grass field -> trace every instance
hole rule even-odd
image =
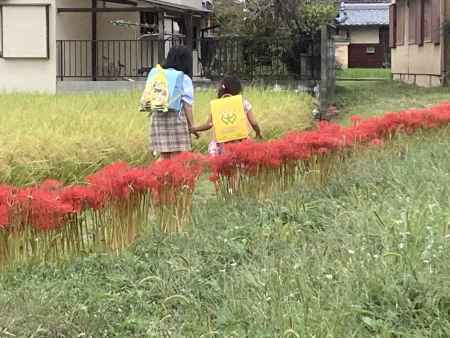
[[[0,135],[0,181],[17,184],[28,184],[50,177],[70,182],[77,182],[85,176],[114,161],[121,160],[134,164],[139,164],[148,160],[148,120],[146,114],[137,111],[140,93],[125,93],[110,94],[45,96],[47,95],[0,95],[0,121],[3,131]],[[303,129],[310,126],[310,114],[312,110],[312,100],[309,95],[290,92],[278,92],[249,88],[245,94],[253,105],[253,109],[261,125],[264,136],[268,138],[279,136],[285,131]],[[205,123],[208,113],[210,100],[214,98],[214,90],[197,91],[194,111],[196,123]],[[194,141],[194,149],[202,151],[206,150],[210,135],[205,133],[200,140]]]
[[[394,112],[411,108],[422,108],[430,106],[439,102],[450,100],[450,90],[447,88],[419,88],[392,81],[384,82],[339,82],[336,91],[336,101],[340,114],[338,117],[338,121],[345,124],[351,115],[358,115],[365,117],[382,114],[390,111]]]
[[[303,185],[295,186],[288,192],[260,202],[249,200],[234,200],[226,204],[210,197],[205,185],[196,195],[194,215],[194,231],[190,237],[150,237],[142,239],[135,247],[118,256],[102,255],[78,258],[68,262],[17,267],[0,274],[0,328],[4,336],[33,337],[448,337],[450,333],[450,268],[449,195],[450,139],[448,129],[425,135],[405,137],[385,149],[374,149],[348,161],[324,189],[313,189]]]
[[[326,186],[316,189],[301,183],[284,193],[271,196],[261,201],[233,199],[226,203],[216,200],[212,185],[203,178],[194,196],[193,231],[189,236],[144,236],[136,245],[117,256],[98,254],[53,263],[20,265],[0,272],[0,337],[309,337],[409,337],[450,337],[450,176],[450,127],[408,136],[400,136],[386,146],[365,151],[344,162]],[[50,168],[43,153],[68,158],[68,164],[51,170],[67,179],[77,181],[82,173],[96,169],[103,162],[127,156],[136,163],[145,160],[147,119],[128,106],[137,102],[136,94],[98,96],[31,97],[3,96],[0,117],[8,137],[0,136],[2,146],[1,157],[7,152],[13,174],[3,176],[21,183],[38,179]],[[414,107],[424,107],[450,98],[448,89],[417,89],[388,81],[384,83],[346,83],[337,90],[341,121],[353,114],[367,116]],[[267,127],[275,120],[284,131],[295,123],[269,112],[295,113],[299,102],[293,93],[260,92],[249,90],[247,94]],[[37,157],[30,167],[24,162],[20,170],[13,166],[28,156]],[[200,92],[196,97],[207,102],[213,92]],[[74,165],[84,155],[86,164]],[[45,118],[30,113],[42,111]],[[285,115],[298,121],[298,116]],[[63,106],[67,115],[60,115]],[[75,175],[69,176],[73,165]]]
[[[47,96],[43,95],[0,95],[0,121],[3,131],[0,135],[0,182],[16,184],[29,184],[48,178],[60,179],[66,182],[78,182],[85,176],[114,161],[123,160],[133,164],[148,162],[148,120],[145,114],[137,112],[138,93],[115,93],[113,94]],[[448,89],[418,89],[389,81],[387,82],[347,82],[338,84],[336,100],[340,111],[339,120],[344,123],[350,115],[357,114],[365,116],[415,107],[423,107],[449,98]],[[312,109],[312,100],[308,95],[285,91],[279,92],[249,88],[245,94],[253,105],[266,139],[276,137],[287,131],[303,129],[311,126],[310,113]],[[214,92],[210,90],[203,90],[196,93],[195,118],[198,124],[206,120],[210,99],[214,98]],[[200,140],[194,140],[194,149],[205,152],[210,135],[205,132]]]
[[[338,69],[336,74],[337,78],[356,79],[366,78],[381,79],[391,79],[391,73],[390,69],[378,68],[372,69],[374,68],[349,68],[347,69]]]

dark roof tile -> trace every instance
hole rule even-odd
[[[354,2],[350,3],[347,1],[341,5],[340,13],[338,18],[339,26],[366,26],[377,25],[377,26],[389,24],[389,3],[384,2],[382,3],[379,2],[375,3],[371,0],[371,3],[366,2],[362,3],[363,0],[358,0],[358,3]]]

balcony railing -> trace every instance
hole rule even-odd
[[[166,53],[172,46],[182,44],[182,39],[176,38],[161,40],[99,40],[95,41],[91,40],[57,40],[57,53],[58,57],[57,74],[58,79],[63,80],[74,79],[85,80],[112,80],[135,79],[144,78],[152,66],[163,61]]]
[[[204,37],[194,41],[193,59],[194,63],[194,77],[206,77],[212,79],[218,79],[227,73],[233,73],[246,80],[279,80],[283,79],[316,80],[320,79],[321,56],[320,52],[320,41],[306,40],[296,40],[291,37],[286,37],[251,39],[244,37]],[[57,40],[58,66],[57,75],[59,80],[109,80],[144,79],[154,64],[163,63],[167,53],[172,46],[183,44],[183,38],[171,38],[163,40],[154,39],[148,40]]]

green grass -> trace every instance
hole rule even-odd
[[[140,164],[148,161],[148,120],[145,114],[137,111],[140,93],[119,92],[107,94],[61,95],[56,96],[15,94],[11,95],[0,94],[0,123],[2,130],[0,137],[0,181],[16,184],[28,184],[47,178],[55,178],[70,182],[80,181],[85,176],[114,161],[121,160],[134,164]],[[267,138],[280,136],[285,131],[303,129],[309,127],[312,107],[312,98],[305,94],[299,95],[293,92],[277,92],[249,87],[244,94],[253,105],[253,109],[261,125],[263,133]],[[215,95],[213,90],[197,91],[194,112],[195,123],[202,123],[206,121],[209,109],[209,102]],[[204,134],[200,140],[194,141],[194,149],[204,152],[210,139],[209,134]]]
[[[450,199],[450,146],[450,128],[401,137],[392,144],[362,153],[343,163],[327,186],[320,189],[298,184],[285,193],[260,201],[238,199],[225,203],[215,199],[212,185],[203,178],[194,197],[193,232],[189,237],[179,236],[166,237],[145,235],[133,247],[117,256],[100,253],[54,263],[19,265],[0,272],[0,337],[365,337],[450,337]],[[1,158],[6,158],[16,176],[18,182],[37,180],[46,173],[48,162],[42,164],[43,154],[55,154],[53,173],[66,177],[74,165],[73,180],[111,160],[120,158],[138,163],[146,157],[146,118],[134,110],[138,95],[124,93],[115,95],[46,97],[1,96],[0,117],[5,136],[1,135]],[[353,113],[367,116],[414,107],[424,107],[450,98],[447,89],[417,89],[392,82],[380,83],[347,83],[337,90],[341,121]],[[267,112],[266,129],[274,123],[280,123],[280,128],[293,127],[281,116],[273,118],[271,112],[290,110],[291,114],[301,110],[295,94],[251,91],[247,94],[258,112]],[[198,93],[199,107],[206,107],[212,92]],[[56,168],[61,158],[68,158],[62,169]],[[31,156],[36,159],[30,165],[23,160]],[[21,171],[14,167],[14,163],[22,163]],[[84,156],[86,166],[78,159]],[[198,115],[206,116],[206,109]]]
[[[117,257],[103,254],[78,258],[65,262],[15,267],[0,274],[0,332],[21,337],[444,337],[450,336],[450,249],[449,226],[450,204],[449,196],[450,138],[448,129],[403,138],[390,146],[362,153],[346,162],[323,190],[299,184],[287,192],[263,201],[236,200],[226,204],[209,197],[209,186],[203,185],[195,196],[194,231],[190,237],[147,237]]]
[[[338,82],[335,99],[340,112],[337,121],[343,123],[347,123],[348,118],[352,115],[359,115],[366,118],[370,116],[383,114],[390,111],[394,112],[412,108],[422,108],[431,106],[443,101],[450,101],[450,89],[445,87],[439,88],[420,88],[406,85],[396,81],[387,81],[385,82]]]
[[[350,68],[346,69],[338,69],[336,74],[338,78],[355,79],[369,78],[390,79],[391,77],[391,70],[382,68]]]

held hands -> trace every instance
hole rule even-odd
[[[189,132],[194,135],[196,139],[199,139],[200,135],[199,134],[195,129],[196,128],[191,128],[190,127]]]

